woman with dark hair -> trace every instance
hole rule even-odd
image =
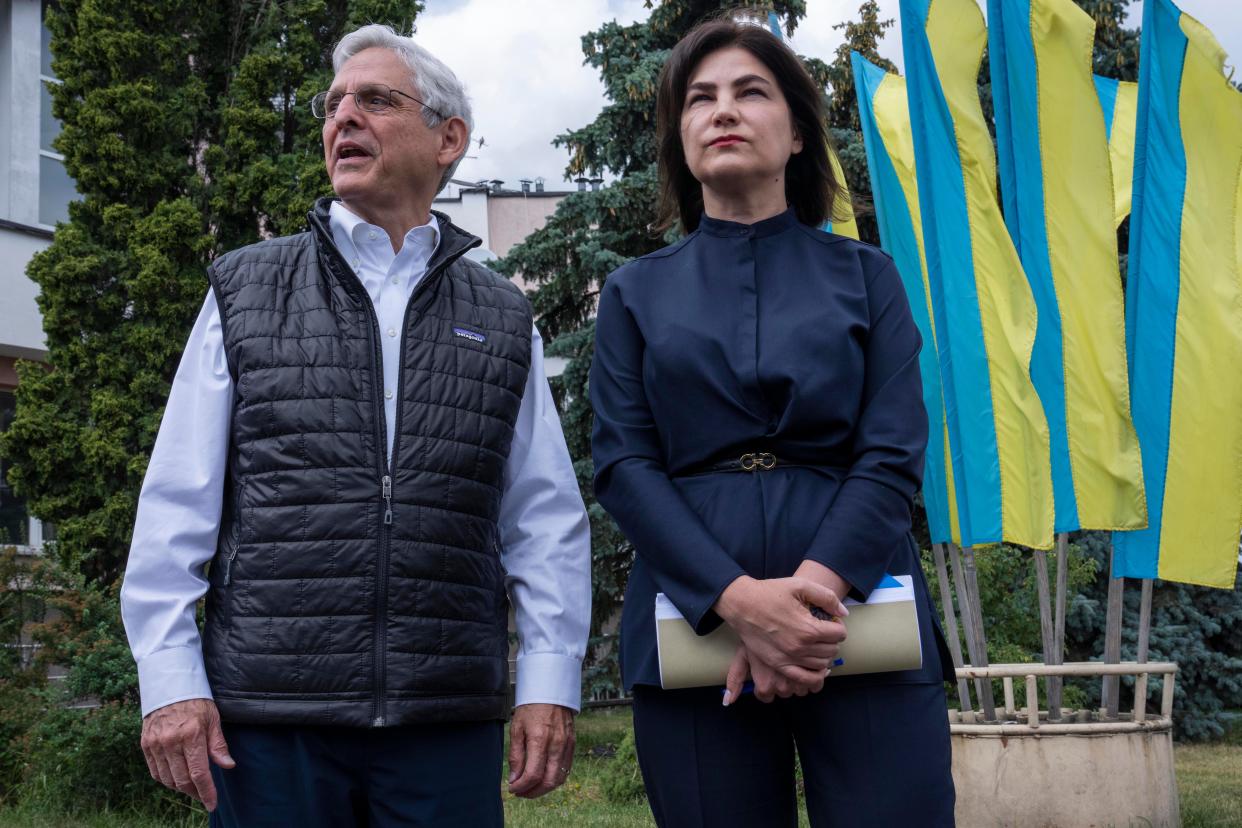
[[[617,269],[601,292],[590,392],[595,414],[593,445],[596,495],[634,546],[636,556],[625,599],[620,645],[624,684],[633,694],[638,757],[656,821],[662,826],[796,826],[795,751],[800,760],[812,826],[951,826],[954,800],[943,680],[953,677],[910,530],[912,502],[920,485],[927,431],[917,360],[921,342],[891,258],[874,247],[820,231],[840,188],[829,164],[822,95],[792,52],[761,26],[719,20],[699,26],[675,47],[659,81],[658,122],[663,221],[688,233],[681,241]],[[864,600],[888,572],[913,576],[923,657],[921,670],[827,678],[845,631],[831,616],[847,614],[838,599]],[[726,622],[741,640],[725,688],[661,689],[654,605],[661,592],[700,635]]]

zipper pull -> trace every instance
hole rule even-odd
[[[391,501],[392,485],[391,476],[385,475],[382,479],[382,495],[385,501],[386,508],[384,518],[384,525],[390,525],[393,523],[393,515],[391,505]]]

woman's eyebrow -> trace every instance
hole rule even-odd
[[[752,83],[758,83],[771,86],[770,82],[765,78],[756,74],[749,74],[740,77],[733,80],[731,84],[735,89]],[[702,91],[714,91],[717,87],[717,83],[706,81],[695,81],[687,85],[687,92],[695,90]]]

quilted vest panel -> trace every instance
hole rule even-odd
[[[310,232],[256,244],[221,257],[211,268],[235,390],[227,494],[216,557],[210,569],[204,648],[208,674],[222,717],[229,721],[377,726],[502,718],[507,714],[507,606],[497,527],[505,466],[530,364],[532,314],[524,295],[507,280],[460,256],[479,241],[440,217],[441,243],[406,308],[393,460],[387,459],[378,326],[366,291],[337,252],[327,226],[327,199],[312,212]]]

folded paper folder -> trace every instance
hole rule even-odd
[[[844,662],[832,669],[829,677],[917,669],[922,666],[921,642],[911,575],[887,575],[865,603],[845,599],[850,615],[842,620],[847,630],[847,640],[841,644],[838,660]],[[664,690],[723,685],[739,642],[737,634],[726,623],[704,636],[698,636],[663,592],[656,595],[655,612],[661,684]]]

